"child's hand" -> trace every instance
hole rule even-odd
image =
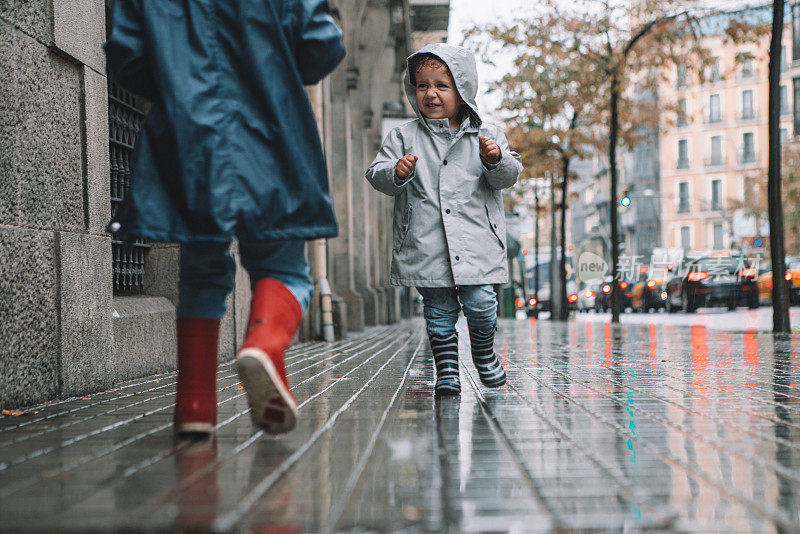
[[[398,162],[396,166],[396,173],[399,178],[406,178],[414,170],[418,157],[410,155],[404,155]]]
[[[489,164],[497,164],[499,161],[501,156],[501,152],[499,147],[494,140],[479,135],[479,150],[481,158]]]

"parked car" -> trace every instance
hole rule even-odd
[[[540,310],[538,300],[533,296],[529,296],[527,301],[524,307],[527,317],[537,317]]]
[[[549,283],[545,283],[538,289],[538,301],[535,305],[537,313],[541,311],[551,311],[551,302],[550,287]],[[567,298],[570,311],[571,310],[577,310],[577,283],[573,280],[567,280]]]
[[[666,288],[667,280],[658,278],[644,279],[636,283],[631,290],[631,306],[635,312],[646,312],[650,310],[657,310],[665,307],[666,297],[667,297]]]
[[[789,258],[786,263],[786,272],[785,276],[787,285],[789,290],[790,303],[795,305],[800,304],[800,258]],[[772,279],[772,271],[771,264],[767,261],[759,271],[757,282],[759,301],[762,303],[770,303],[772,298],[772,290],[773,286]]]
[[[610,311],[611,307],[611,294],[613,278],[609,276],[604,278],[603,282],[599,286],[599,290],[596,295],[595,306],[596,311]],[[621,292],[621,311],[625,311],[631,306],[632,288],[631,283],[626,280],[621,280],[619,284]]]
[[[577,304],[577,310],[580,312],[586,312],[596,309],[595,305],[597,297],[601,285],[600,283],[586,284],[578,293]]]
[[[757,272],[756,268],[747,265],[740,256],[719,256],[701,257],[688,262],[683,272],[670,279],[666,288],[667,293],[666,308],[670,313],[681,309],[686,312],[693,312],[700,307],[723,305],[732,310],[743,304],[754,310],[759,306],[757,286],[756,282]]]

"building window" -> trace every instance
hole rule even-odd
[[[781,128],[779,131],[779,138],[781,146],[782,146],[786,143],[788,136],[788,132],[786,128]]]
[[[786,46],[782,44],[780,51],[781,56],[780,57],[780,70],[781,72],[785,72],[787,68],[787,53]]]
[[[800,60],[800,4],[796,4],[792,6],[792,60],[796,61]]]
[[[680,229],[680,233],[681,247],[685,250],[691,250],[690,232],[690,226],[682,226]]]
[[[741,74],[742,78],[748,78],[754,76],[754,66],[752,58],[746,58],[742,60],[741,70]]]
[[[678,100],[678,108],[676,125],[679,127],[685,126],[687,125],[688,111],[687,101],[684,97]]]
[[[741,163],[749,163],[755,161],[754,142],[754,135],[751,131],[743,134],[742,141]]]
[[[794,134],[796,135],[800,134],[800,78],[793,78],[793,120]]]
[[[685,138],[678,141],[678,154],[677,169],[684,169],[689,167],[688,150],[688,142]]]
[[[681,88],[686,86],[687,82],[686,77],[687,69],[685,64],[682,63],[677,66],[676,79],[676,87]]]
[[[722,158],[722,136],[712,136],[711,141],[711,151],[709,165],[720,165],[723,163]]]
[[[742,119],[751,119],[754,117],[753,100],[753,90],[744,90],[742,93]]]
[[[709,102],[709,122],[713,123],[722,121],[721,120],[720,94],[711,94]]]
[[[719,250],[723,248],[723,238],[724,228],[722,224],[713,224],[713,248]]]
[[[790,111],[788,99],[788,90],[786,85],[781,85],[779,92],[779,99],[780,115],[789,115]]]
[[[689,186],[688,182],[679,182],[679,193],[678,197],[679,201],[678,206],[678,213],[689,213]]]
[[[711,181],[711,210],[722,210],[722,201],[721,188],[722,184],[720,179],[715,179]]]
[[[720,72],[720,58],[714,58],[711,64],[710,71],[710,81],[715,82],[720,81],[721,77]]]

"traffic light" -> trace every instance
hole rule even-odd
[[[623,194],[622,198],[620,200],[620,205],[624,207],[628,207],[631,203],[631,199],[627,191],[624,191]]]

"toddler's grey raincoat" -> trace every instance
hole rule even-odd
[[[302,85],[315,83],[335,68],[345,54],[339,29],[331,17],[325,0],[114,0],[111,35],[105,46],[109,75],[124,86],[152,100],[152,108],[139,135],[133,155],[131,189],[114,219],[120,237],[139,237],[161,241],[228,241],[235,234],[255,242],[335,236],[337,229],[328,191],[328,179],[316,123]]]
[[[508,281],[504,211],[501,190],[515,184],[522,170],[519,155],[510,151],[501,128],[481,122],[475,101],[477,90],[477,71],[473,54],[464,48],[440,43],[426,46],[408,58],[427,52],[434,54],[447,64],[460,94],[468,108],[468,118],[453,136],[447,119],[425,119],[416,105],[416,91],[406,72],[405,92],[418,118],[391,130],[366,174],[367,180],[379,191],[395,197],[391,281],[395,285],[427,287],[504,283]],[[479,155],[478,134],[495,140],[501,150],[501,159],[497,165],[484,164]],[[418,156],[415,170],[403,180],[396,177],[395,166],[404,155]]]

